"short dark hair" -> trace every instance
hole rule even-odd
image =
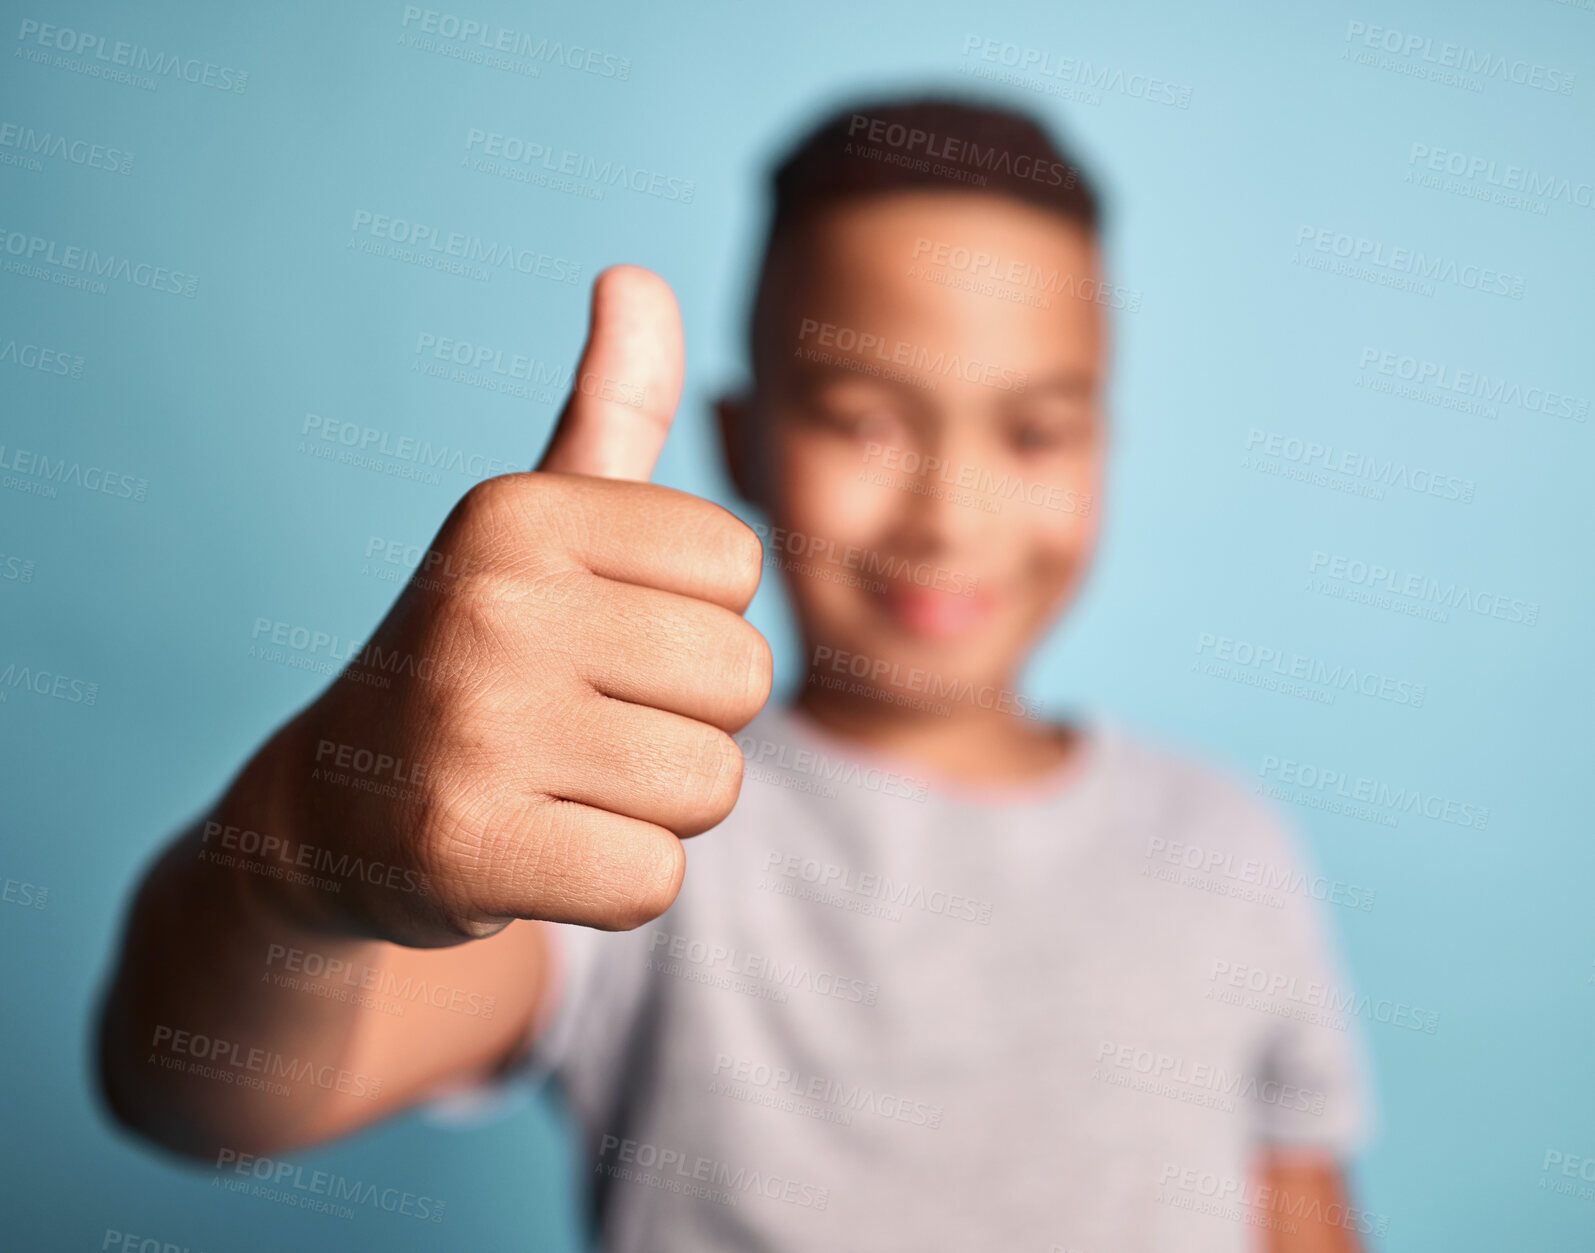
[[[943,95],[858,103],[832,113],[803,136],[776,165],[770,177],[773,204],[750,321],[751,342],[756,360],[765,318],[764,297],[775,247],[801,224],[840,202],[914,190],[965,191],[1005,196],[1046,209],[1096,234],[1102,213],[1099,194],[1065,149],[1036,118],[1008,107]]]
[[[843,199],[908,190],[977,190],[1011,197],[1054,211],[1094,232],[1099,222],[1099,196],[1071,158],[1035,118],[1010,108],[943,97],[865,103],[836,112],[808,133],[773,171],[774,211],[772,237],[804,215]]]

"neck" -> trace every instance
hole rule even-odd
[[[813,721],[835,737],[927,767],[943,777],[971,783],[1020,783],[1050,774],[1075,754],[1080,737],[1078,732],[1024,716],[1008,701],[988,707],[977,701],[925,701],[926,709],[897,705],[879,692],[851,692],[826,685],[822,677],[811,669],[794,704]],[[992,688],[1012,692],[1011,684]]]

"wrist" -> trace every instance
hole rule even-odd
[[[229,871],[234,900],[254,924],[275,930],[288,930],[317,941],[370,939],[355,922],[346,896],[353,886],[317,870],[328,862],[330,853],[321,831],[321,809],[310,795],[305,764],[314,737],[310,728],[314,705],[280,728],[250,761],[197,831],[203,858]]]

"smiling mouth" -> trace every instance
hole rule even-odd
[[[988,619],[996,606],[996,598],[983,587],[970,594],[957,594],[938,589],[899,584],[892,584],[875,598],[895,626],[909,634],[928,639],[954,639],[970,634]]]

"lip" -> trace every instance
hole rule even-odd
[[[937,589],[893,584],[877,598],[894,624],[906,633],[925,639],[949,640],[967,636],[984,624],[996,608],[997,598],[982,587],[970,595],[955,594]]]

